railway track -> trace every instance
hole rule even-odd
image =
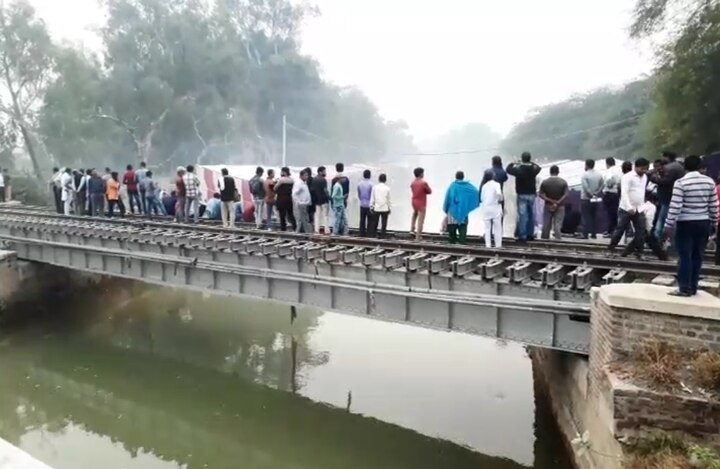
[[[379,260],[385,268],[416,268],[422,265],[440,271],[450,269],[457,275],[480,273],[489,279],[505,275],[511,280],[534,278],[548,285],[567,282],[579,289],[595,284],[621,281],[646,280],[658,275],[673,275],[676,269],[675,263],[647,259],[625,258],[609,256],[606,251],[585,251],[586,243],[578,246],[573,243],[553,244],[551,248],[539,247],[534,242],[527,246],[509,245],[499,250],[486,248],[482,245],[472,244],[460,246],[437,242],[440,237],[430,237],[421,242],[402,238],[376,239],[306,235],[286,232],[262,231],[242,226],[231,229],[206,224],[192,225],[170,223],[166,220],[130,219],[97,219],[86,217],[66,217],[33,207],[5,207],[0,207],[0,225],[10,224],[16,227],[45,227],[49,230],[67,229],[77,233],[102,233],[152,242],[153,236],[162,239],[174,239],[176,243],[199,244],[206,247],[219,240],[218,246],[231,246],[234,241],[242,241],[244,245],[267,246],[301,246],[328,261],[344,259],[344,253],[352,253],[349,259]],[[720,266],[705,265],[701,274],[706,277],[720,277]]]
[[[595,253],[610,256],[607,247],[610,239],[605,239],[600,242],[593,242],[572,238],[560,240],[548,239],[549,240],[536,239],[528,243],[521,243],[513,238],[503,238],[503,248],[555,250],[580,253]],[[51,211],[48,207],[40,206],[13,205],[10,211],[22,210],[35,213],[44,213],[57,217],[68,218]],[[174,226],[178,226],[172,217],[155,217],[151,220],[137,215],[127,215],[125,219],[143,223],[170,223]],[[411,242],[415,242],[414,235],[406,231],[388,230],[385,239]],[[447,244],[447,236],[443,234],[425,232],[422,242],[437,244]],[[466,245],[484,247],[484,236],[468,236]],[[212,220],[200,220],[198,225],[205,227],[221,228],[221,222]],[[237,229],[250,230],[256,230],[254,223],[246,222],[236,222]],[[705,262],[714,263],[714,252],[707,251],[705,255]],[[355,228],[350,228],[350,236],[359,237],[359,230]],[[7,209],[0,204],[0,213]],[[73,217],[71,219],[87,219],[87,217]],[[273,235],[280,231],[272,231]],[[115,221],[124,219],[111,219]]]

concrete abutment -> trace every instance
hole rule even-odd
[[[534,375],[549,397],[556,419],[579,469],[618,469],[623,467],[624,447],[622,443],[652,438],[660,432],[667,433],[716,449],[720,448],[720,402],[716,395],[689,385],[689,389],[661,391],[636,376],[631,367],[637,352],[645,346],[662,342],[667,343],[681,355],[702,350],[720,351],[720,299],[704,292],[693,298],[679,298],[668,295],[669,288],[654,285],[634,284],[616,284],[595,289],[592,294],[590,356],[585,357],[547,349],[531,348]],[[571,444],[572,439],[581,438],[584,433],[589,436],[587,443]]]

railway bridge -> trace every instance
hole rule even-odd
[[[312,236],[291,233],[260,231],[244,226],[229,230],[208,224],[182,225],[163,220],[70,217],[54,214],[42,208],[0,204],[0,241],[17,254],[17,259],[110,276],[120,277],[173,287],[271,299],[289,304],[289,314],[297,314],[296,305],[305,305],[333,311],[503,339],[585,355],[589,353],[590,288],[597,285],[640,281],[647,283],[657,277],[671,275],[676,267],[667,262],[609,257],[599,245],[542,241],[527,247],[510,244],[500,250],[487,249],[474,239],[467,246],[449,246],[432,234],[425,242],[410,241],[403,233],[391,233],[388,239]],[[720,268],[708,265],[702,274],[720,278]]]

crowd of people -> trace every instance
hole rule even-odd
[[[659,259],[667,259],[664,243],[670,240],[679,257],[679,295],[695,295],[702,258],[708,239],[717,226],[719,187],[705,174],[703,158],[688,155],[681,165],[675,153],[665,152],[652,165],[643,157],[618,167],[614,158],[607,158],[605,172],[597,171],[594,160],[587,160],[579,186],[580,200],[579,212],[569,203],[570,187],[555,164],[549,168],[549,176],[537,184],[541,169],[526,151],[519,160],[504,167],[500,156],[493,156],[491,166],[485,170],[479,188],[466,180],[464,172],[458,171],[445,193],[443,201],[444,220],[443,227],[451,244],[466,244],[470,214],[480,207],[485,230],[484,241],[487,248],[502,248],[505,211],[504,187],[509,175],[514,177],[517,213],[515,237],[521,244],[535,239],[537,225],[541,224],[540,237],[560,239],[579,230],[583,239],[597,239],[601,213],[605,213],[609,251],[616,250],[624,236],[627,241],[621,254],[641,256],[648,245]],[[174,216],[177,222],[198,222],[199,217],[221,220],[224,227],[232,227],[245,212],[240,189],[227,169],[223,168],[212,198],[203,201],[199,180],[192,165],[177,168],[173,189],[168,191],[155,181],[152,171],[142,162],[137,170],[128,164],[122,176],[108,167],[102,176],[95,170],[55,169],[50,185],[58,213],[100,216],[124,216],[128,208],[131,213]],[[300,233],[344,235],[349,231],[347,209],[352,187],[341,163],[337,163],[335,175],[329,182],[325,166],[303,169],[296,180],[288,167],[282,167],[278,178],[273,169],[258,168],[248,184],[253,201],[255,224],[258,229],[272,229],[274,214],[279,220],[279,229],[284,232],[289,228]],[[393,205],[387,174],[381,173],[374,182],[371,170],[366,169],[355,189],[359,208],[359,236],[385,237]],[[412,210],[410,231],[418,241],[422,239],[429,196],[433,193],[422,168],[415,168],[409,193]],[[6,171],[0,171],[0,197],[9,198],[9,177]],[[543,202],[540,224],[535,220],[537,199]],[[127,208],[121,195],[123,186],[127,197]]]

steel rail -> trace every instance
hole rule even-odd
[[[308,235],[286,232],[263,231],[252,229],[230,228],[202,225],[172,224],[147,220],[131,220],[65,216],[54,214],[35,213],[31,215],[26,211],[18,211],[0,210],[0,214],[11,214],[19,217],[70,221],[85,224],[106,224],[140,229],[145,228],[166,229],[213,234],[220,234],[269,239],[279,239],[302,242],[313,242],[321,245],[344,246],[405,251],[410,253],[419,252],[436,255],[448,255],[458,257],[470,256],[480,258],[514,261],[524,261],[545,264],[556,263],[569,266],[611,270],[619,269],[634,273],[653,274],[675,274],[677,265],[670,262],[613,257],[588,253],[571,253],[554,250],[540,250],[529,247],[522,249],[515,248],[489,249],[482,246],[440,244],[436,243],[395,240]],[[707,265],[703,267],[702,274],[706,276],[720,277],[720,267]]]

